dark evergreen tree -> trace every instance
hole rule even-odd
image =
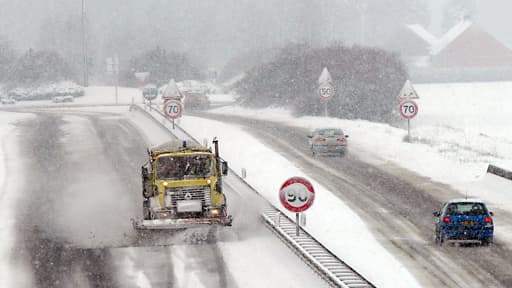
[[[182,53],[166,51],[164,48],[156,47],[155,49],[148,51],[143,54],[130,59],[128,69],[125,69],[122,74],[124,84],[134,86],[139,84],[134,75],[135,72],[150,72],[149,77],[145,82],[161,85],[168,83],[170,79],[174,79],[178,81],[189,79],[200,79],[200,72],[192,63],[186,55]]]
[[[16,53],[11,47],[8,41],[4,40],[0,38],[0,83],[5,82],[9,74],[9,72],[16,60]]]
[[[324,103],[318,94],[318,78],[323,68],[327,67],[333,77],[333,84],[336,90],[335,96],[328,103],[328,111],[331,116],[349,119],[364,119],[374,121],[390,122],[394,117],[393,112],[398,104],[396,98],[403,84],[407,78],[407,73],[403,64],[396,55],[380,49],[354,46],[350,47],[339,45],[317,49],[312,49],[305,45],[285,47],[276,60],[256,67],[248,71],[246,77],[238,84],[237,89],[241,96],[241,102],[245,105],[252,107],[282,106],[291,108],[297,115],[321,115],[324,110]]]
[[[38,84],[56,81],[67,80],[73,79],[75,75],[64,59],[55,51],[35,51],[30,49],[20,57],[12,67],[8,77],[8,81],[15,84],[33,86]]]

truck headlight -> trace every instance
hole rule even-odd
[[[216,217],[220,216],[222,212],[220,208],[211,208],[209,211],[209,215],[212,217]]]

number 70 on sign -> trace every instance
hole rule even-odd
[[[418,105],[413,100],[409,100],[409,99],[401,102],[399,108],[401,116],[406,119],[411,119],[415,117],[417,115],[418,111]]]
[[[181,115],[183,111],[183,106],[180,101],[174,100],[169,100],[164,103],[164,112],[166,117],[170,119],[175,119],[181,117]]]

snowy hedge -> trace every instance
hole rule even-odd
[[[303,45],[297,45],[284,48],[274,61],[263,64],[248,71],[246,77],[238,83],[236,90],[241,96],[241,103],[247,106],[260,108],[271,106],[278,106],[291,108],[298,115],[323,115],[324,105],[318,94],[318,79],[324,67],[328,69],[331,75],[336,92],[334,96],[328,103],[328,111],[330,116],[348,119],[365,119],[373,121],[390,122],[397,105],[397,96],[403,84],[407,78],[407,74],[404,64],[399,60],[398,56],[380,49],[354,46],[350,47],[339,45],[318,49],[311,49]]]

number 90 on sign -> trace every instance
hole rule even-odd
[[[183,111],[183,107],[181,103],[181,102],[174,100],[170,100],[165,102],[164,107],[164,112],[167,118],[172,119],[180,118]]]
[[[285,182],[282,186],[280,190],[280,200],[284,207],[293,212],[301,212],[306,210],[313,204],[315,193],[314,195],[314,190],[310,182],[305,179],[301,177],[292,177]]]
[[[401,116],[406,119],[410,119],[415,117],[417,115],[418,111],[418,106],[415,101],[409,100],[405,100],[401,102],[399,107]]]

